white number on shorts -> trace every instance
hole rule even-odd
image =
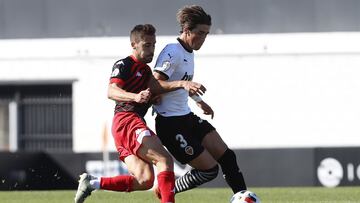
[[[181,134],[177,134],[176,137],[176,141],[177,139],[180,143],[180,147],[184,148],[189,144],[187,142]]]

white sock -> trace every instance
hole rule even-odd
[[[100,189],[100,180],[101,178],[100,177],[96,177],[95,179],[90,180],[90,186],[94,189]]]

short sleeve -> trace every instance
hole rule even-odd
[[[176,49],[173,49],[172,46],[167,45],[160,53],[155,65],[154,70],[155,71],[160,72],[164,74],[169,77],[172,75],[178,65],[179,57],[180,59],[178,52],[177,54]]]
[[[115,83],[121,85],[119,86],[124,86],[125,82],[129,77],[130,73],[130,67],[127,67],[124,62],[125,61],[121,60],[117,62],[116,62],[113,67],[110,79],[110,83]]]

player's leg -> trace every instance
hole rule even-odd
[[[140,190],[147,190],[151,188],[152,188],[154,179],[154,173],[152,164],[149,163],[134,155],[128,155],[124,160],[124,161],[127,166],[129,173],[135,178],[133,178],[131,187],[133,191]]]
[[[151,136],[147,136],[143,138],[141,146],[138,151],[138,156],[147,161],[154,164],[156,166],[158,174],[157,177],[158,183],[158,187],[160,194],[161,202],[166,203],[175,202],[174,184],[175,180],[175,176],[173,170],[173,162],[172,158],[162,145],[160,141],[157,136],[153,135]]]
[[[99,178],[99,185],[94,180],[94,186],[98,186],[98,189],[110,190],[115,191],[123,191],[130,192],[134,190],[146,188],[147,183],[151,178],[152,169],[149,168],[145,162],[141,160],[136,157],[136,153],[141,144],[137,139],[138,132],[146,132],[144,131],[136,131],[137,129],[142,128],[146,130],[146,126],[141,118],[137,114],[125,112],[119,112],[114,115],[112,128],[112,132],[117,151],[119,152],[119,158],[129,166],[131,175],[134,171],[131,164],[133,164],[139,167],[142,171],[146,172],[143,176],[123,175],[112,177],[103,177]],[[139,177],[139,180],[135,179]]]
[[[209,153],[206,149],[201,154],[194,159],[187,163],[193,168],[182,176],[176,179],[175,184],[175,193],[178,193],[195,188],[216,178],[218,174],[219,167],[218,167],[217,163]]]
[[[206,134],[202,140],[202,144],[209,152],[215,160],[218,160],[224,153],[227,149],[228,147],[217,132],[216,130],[212,130]]]
[[[194,167],[193,169],[182,176],[176,179],[175,186],[175,193],[182,192],[196,187],[212,180],[217,177],[218,171],[217,163],[209,153],[203,147],[192,131],[193,127],[192,126],[194,121],[191,118],[192,114],[189,115],[172,117],[162,117],[158,115],[156,119],[156,128],[158,135],[162,142],[176,159],[183,164],[188,163]]]
[[[126,150],[120,150],[121,158],[127,166],[130,175],[121,175],[110,177],[100,177],[90,180],[90,185],[93,189],[97,189],[114,191],[125,192],[129,192],[137,190],[146,190],[151,188],[153,184],[154,178],[154,174],[152,165],[136,156],[127,152]]]
[[[85,173],[80,176],[79,184],[77,192],[75,196],[75,203],[80,203],[84,202],[87,197],[90,196],[92,191],[101,189],[103,190],[107,190],[125,192],[130,192],[134,190],[141,190],[148,189],[152,187],[152,183],[154,179],[153,175],[153,168],[147,163],[133,155],[129,154],[125,149],[121,151],[122,156],[124,156],[130,172],[138,176],[128,175],[122,175],[110,177],[95,177]],[[137,170],[142,171],[141,177],[134,169],[136,167],[140,168]]]
[[[174,202],[174,192],[173,192],[175,176],[173,170],[173,162],[172,158],[162,145],[160,141],[156,135],[147,127],[143,119],[139,117],[135,114],[132,114],[133,118],[129,122],[130,130],[132,133],[127,137],[129,141],[121,145],[126,147],[126,148],[131,150],[131,154],[135,155],[147,162],[153,164],[157,167],[158,175],[157,174],[159,188],[160,188],[162,202]]]
[[[230,149],[229,149],[220,136],[216,130],[213,130],[206,135],[203,139],[202,142],[203,145],[220,165],[222,169],[224,178],[233,191],[235,193],[247,189],[242,173],[239,168],[237,162],[235,153]]]

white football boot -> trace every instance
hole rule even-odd
[[[84,173],[79,176],[80,177],[79,182],[78,188],[74,199],[75,201],[75,203],[83,203],[87,197],[91,195],[91,192],[95,189],[90,186],[90,180],[96,179],[97,178],[86,173]]]

